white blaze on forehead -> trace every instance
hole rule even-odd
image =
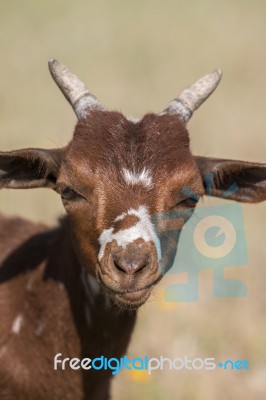
[[[142,239],[147,242],[151,241],[154,242],[156,248],[157,254],[159,261],[161,258],[161,249],[159,237],[158,237],[154,226],[151,221],[150,216],[145,206],[141,206],[137,209],[130,209],[117,217],[114,222],[120,221],[121,220],[128,215],[132,215],[138,217],[139,221],[134,225],[126,229],[122,229],[113,234],[114,228],[112,227],[103,231],[99,238],[99,242],[101,246],[98,256],[99,261],[103,256],[105,251],[106,245],[116,239],[118,245],[124,248],[129,244],[134,241],[138,239]]]
[[[145,168],[140,172],[135,173],[127,169],[123,168],[123,176],[127,184],[132,185],[140,183],[147,187],[152,187],[152,177],[150,171]]]

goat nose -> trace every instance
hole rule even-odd
[[[133,259],[122,256],[113,255],[113,262],[115,269],[121,273],[127,274],[129,275],[133,275],[143,270],[148,264],[148,259],[146,255],[142,257],[138,257],[137,259]]]

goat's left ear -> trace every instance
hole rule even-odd
[[[0,188],[13,188],[20,189],[46,187],[54,188],[58,173],[60,168],[63,151],[62,149],[51,149],[47,150],[41,149],[23,149],[19,150],[6,152],[0,152]]]
[[[205,188],[205,192],[211,196],[228,198],[236,201],[254,203],[266,200],[266,164],[254,163],[250,162],[202,157],[195,157],[195,158],[202,176]]]

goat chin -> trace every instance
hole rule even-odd
[[[129,310],[136,310],[144,304],[148,299],[151,293],[152,289],[153,288],[148,288],[133,292],[123,293],[115,293],[111,296],[116,305],[118,305],[120,309]]]
[[[106,285],[101,281],[101,286],[103,291],[104,291],[106,296],[108,296],[117,307],[122,310],[136,310],[144,304],[148,299],[151,294],[154,285],[147,287],[142,288],[129,291],[120,291],[114,290]]]
[[[97,280],[106,296],[110,298],[115,305],[120,309],[125,310],[136,310],[140,307],[147,301],[154,289],[158,282],[162,279],[163,275],[161,274],[155,276],[151,282],[145,282],[147,285],[131,285],[127,287],[118,286],[117,281],[115,285],[114,282],[106,282],[102,275],[99,272],[96,274]]]

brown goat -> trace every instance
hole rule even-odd
[[[153,287],[165,273],[164,256],[152,216],[159,213],[193,209],[198,199],[205,192],[203,176],[207,171],[213,174],[212,196],[219,196],[234,182],[239,188],[227,196],[235,201],[258,202],[266,199],[266,164],[261,164],[193,156],[190,151],[186,125],[193,112],[215,89],[221,78],[221,71],[216,71],[202,78],[186,90],[159,115],[149,114],[138,120],[133,121],[116,112],[105,111],[98,101],[70,71],[56,60],[51,60],[49,64],[52,76],[76,112],[78,120],[72,141],[63,149],[27,149],[0,153],[0,188],[27,188],[50,187],[61,195],[67,214],[56,228],[52,229],[17,218],[0,217],[0,311],[1,315],[0,336],[0,400],[35,400],[84,399],[97,400],[108,399],[112,374],[110,370],[95,371],[84,368],[71,368],[68,361],[54,370],[54,357],[60,353],[63,358],[82,359],[102,356],[120,358],[125,354],[135,322],[137,308],[147,300]],[[186,186],[198,196],[192,198],[181,190]]]

